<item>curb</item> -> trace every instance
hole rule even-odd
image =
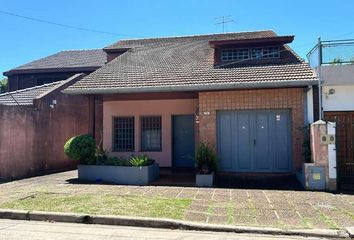
[[[30,211],[6,209],[0,209],[0,219],[24,220],[43,221],[49,221],[73,223],[96,224],[108,225],[129,226],[154,228],[177,229],[185,230],[206,231],[222,232],[245,233],[259,234],[276,235],[299,236],[306,237],[337,238],[350,238],[348,231],[342,230],[312,229],[286,230],[275,228],[248,227],[242,226],[229,226],[210,224],[198,223],[185,221],[156,218],[134,217],[102,215],[93,215],[70,213],[42,212],[44,211]]]

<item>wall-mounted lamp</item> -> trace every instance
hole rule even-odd
[[[327,91],[329,92],[325,92],[326,99],[328,99],[329,94],[330,95],[334,95],[335,94],[335,90],[336,89],[332,88]]]
[[[57,100],[52,100],[51,104],[49,105],[51,109],[55,109],[54,108],[57,104]]]

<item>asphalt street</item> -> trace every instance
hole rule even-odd
[[[118,226],[96,225],[69,223],[45,222],[12,220],[0,219],[0,240],[20,240],[24,239],[29,240],[84,240],[90,240],[105,239],[109,240],[122,239],[189,239],[207,240],[222,239],[265,240],[286,239],[298,240],[303,239],[319,239],[317,238],[309,238],[286,236],[276,236],[268,235],[246,234],[226,233],[214,232],[205,232],[163,229],[151,228],[145,228]]]

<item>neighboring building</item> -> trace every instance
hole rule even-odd
[[[0,95],[0,180],[6,180],[20,178],[55,171],[59,171],[76,168],[76,162],[68,159],[64,154],[63,147],[67,139],[78,134],[82,134],[92,132],[93,120],[93,104],[87,96],[69,96],[61,93],[62,90],[76,81],[83,77],[83,74],[77,74],[66,80],[6,93]]]
[[[102,114],[102,104],[86,96],[70,96],[60,93],[63,89],[77,80],[103,66],[106,61],[106,54],[101,48],[93,50],[83,50],[63,51],[58,53],[21,66],[3,73],[8,77],[8,86],[9,92],[0,95],[0,179],[15,179],[52,171],[57,171],[75,168],[76,162],[69,160],[62,150],[66,140],[74,135],[101,132],[101,129],[95,129],[93,123],[101,120],[93,116]]]
[[[21,89],[37,86],[63,80],[67,79],[77,73],[91,73],[104,65],[106,61],[106,53],[101,50],[103,49],[94,49],[92,50],[80,50],[62,51],[53,55],[28,63],[3,73],[4,75],[8,77],[8,91],[15,91]]]
[[[317,100],[322,106],[321,113],[318,109],[317,116],[322,115],[325,120],[337,123],[336,130],[337,138],[336,142],[337,160],[337,169],[339,184],[340,188],[349,188],[354,189],[354,40],[341,40],[339,41],[322,41],[313,48],[308,55],[310,64],[317,72],[320,78],[322,87],[321,101]]]
[[[272,31],[248,32],[130,40],[122,40],[104,49],[107,54],[108,63],[63,91],[68,94],[86,95],[103,101],[103,147],[116,156],[130,156],[134,154],[146,154],[155,159],[163,167],[195,167],[193,157],[199,142],[207,142],[216,147],[219,161],[219,171],[224,172],[292,173],[301,168],[304,161],[303,153],[304,126],[313,120],[313,86],[318,84],[318,80],[313,70],[289,48],[288,44],[293,41],[294,36],[278,36]]]

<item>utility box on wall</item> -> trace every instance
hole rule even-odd
[[[336,124],[330,122],[326,122],[319,120],[311,125],[311,132],[310,136],[311,148],[311,163],[304,163],[302,170],[297,173],[297,177],[301,182],[305,189],[312,190],[328,190],[333,191],[337,190],[336,177],[336,159],[335,136],[336,131],[335,130]]]
[[[312,190],[322,190],[326,188],[325,174],[325,170],[324,167],[316,166],[308,166],[307,172],[308,170],[307,179],[308,188]]]

